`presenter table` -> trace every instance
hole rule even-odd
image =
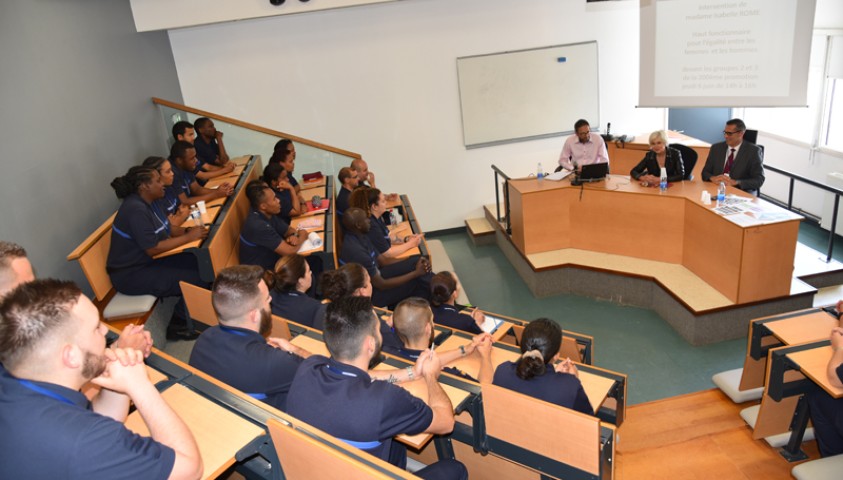
[[[649,133],[637,135],[631,142],[622,143],[618,141],[607,142],[607,146],[610,162],[610,174],[629,175],[631,170],[642,160],[649,149]],[[668,131],[668,143],[673,144],[677,143],[685,145],[697,152],[698,156],[697,162],[693,170],[694,178],[701,178],[701,172],[710,149],[710,144],[675,131]]]
[[[567,181],[555,182],[531,179],[509,180],[509,189],[512,241],[520,253],[525,255],[571,248],[682,265],[734,303],[745,303],[790,295],[793,266],[799,224],[802,217],[731,188],[728,193],[752,199],[746,205],[751,212],[725,216],[699,201],[703,189],[715,194],[715,185],[698,181],[676,182],[663,194],[656,188],[643,187],[626,177],[612,176],[605,181],[574,187]]]

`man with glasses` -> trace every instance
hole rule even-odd
[[[741,119],[732,119],[727,122],[723,134],[726,141],[712,145],[702,172],[702,181],[708,181],[718,184],[722,182],[729,186],[736,187],[755,195],[765,181],[760,147],[752,143],[742,141],[747,127]]]
[[[565,142],[559,158],[559,167],[556,171],[563,169],[570,170],[580,169],[581,165],[604,163],[609,163],[609,159],[607,149],[604,140],[599,134],[591,132],[589,122],[584,119],[580,119],[575,124],[575,134],[567,138]]]

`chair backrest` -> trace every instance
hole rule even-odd
[[[189,314],[192,319],[200,322],[209,326],[214,326],[219,324],[218,318],[212,304],[212,291],[181,281],[180,286]],[[292,338],[287,321],[273,314],[272,317],[272,329],[269,336],[283,338],[288,340]]]
[[[267,424],[285,478],[289,480],[334,480],[338,478],[350,480],[385,479],[413,479],[417,477],[382,460],[347,445],[325,433],[303,423],[296,426],[285,424],[270,417]]]
[[[684,179],[690,181],[693,177],[693,170],[698,160],[698,153],[692,148],[682,144],[670,144],[669,147],[677,150],[682,154],[683,165],[685,174]]]
[[[757,144],[757,142],[758,130],[747,129],[745,131],[743,139],[748,142],[752,143]]]
[[[111,242],[112,224],[116,215],[116,211],[99,227],[90,235],[72,252],[67,257],[68,261],[77,260],[91,287],[97,300],[103,301],[113,289],[110,279],[106,270],[106,264]]]
[[[601,421],[597,418],[533,398],[508,389],[490,384],[482,384],[482,395],[486,429],[488,435],[596,476],[600,476],[601,456]]]

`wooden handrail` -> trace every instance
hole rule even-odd
[[[334,147],[293,135],[263,127],[250,123],[198,109],[179,104],[155,97],[152,97],[153,104],[169,107],[175,109],[225,122],[236,126],[263,133],[292,140],[292,141],[353,158],[358,159],[362,158],[361,154]]]

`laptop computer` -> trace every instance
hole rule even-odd
[[[595,182],[603,179],[608,175],[609,167],[608,163],[598,163],[583,165],[579,174],[571,182],[575,185],[586,182]]]

